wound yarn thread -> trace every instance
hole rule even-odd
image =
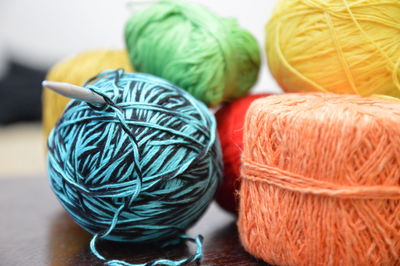
[[[45,80],[65,82],[80,86],[87,80],[105,70],[122,68],[129,72],[133,72],[128,56],[127,51],[123,50],[114,50],[100,49],[96,50],[92,50],[80,53],[74,56],[61,61],[50,69]],[[67,104],[71,99],[60,95],[46,88],[43,91],[43,105],[42,109],[43,123],[43,133],[46,140],[55,124],[62,114]]]
[[[86,83],[85,87],[103,96],[107,104],[103,106],[94,106],[78,100],[71,101],[60,120],[50,134],[48,145],[48,168],[51,187],[62,205],[77,223],[86,230],[94,235],[90,245],[92,252],[100,259],[110,265],[131,265],[128,263],[104,258],[96,249],[96,241],[100,238],[109,240],[142,243],[156,243],[164,246],[178,243],[182,241],[192,241],[198,245],[196,254],[191,257],[175,261],[162,259],[152,262],[151,265],[180,265],[193,261],[198,261],[202,255],[202,237],[190,238],[184,234],[185,230],[198,220],[211,202],[222,177],[222,161],[220,147],[216,134],[216,123],[214,117],[205,106],[187,93],[164,80],[148,74],[125,73],[121,70],[104,72]]]
[[[395,0],[280,0],[267,26],[266,53],[270,70],[281,87],[287,92],[310,91],[326,91],[338,93],[348,93],[366,96],[378,94],[400,97],[400,1]]]
[[[223,181],[216,193],[216,200],[219,205],[226,210],[237,215],[238,207],[238,191],[240,187],[240,177],[241,157],[241,153],[243,149],[243,129],[246,112],[252,102],[257,99],[269,95],[267,94],[255,94],[253,95],[248,95],[223,106],[215,114],[217,122],[218,133],[222,149],[223,154],[224,170]]]
[[[147,8],[137,12],[128,20],[125,29],[125,38],[126,44],[132,64],[137,71],[149,73],[159,76],[168,80],[187,91],[211,107],[216,106],[222,102],[232,100],[244,96],[256,82],[260,66],[260,49],[256,40],[249,32],[241,28],[234,19],[227,19],[216,16],[206,8],[188,1],[176,0],[157,1]]]
[[[240,210],[238,224],[241,241],[247,251],[253,255],[275,265],[400,265],[400,103],[383,99],[327,93],[311,93],[309,94],[291,94],[267,97],[253,102],[247,113],[244,131],[244,149],[242,155],[242,181],[240,193]]]

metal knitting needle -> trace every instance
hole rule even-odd
[[[50,81],[46,80],[42,82],[42,87],[45,87],[50,89],[57,93],[66,97],[72,98],[84,101],[90,103],[94,105],[102,105],[106,104],[106,103],[103,97],[96,93],[86,88],[67,83]]]

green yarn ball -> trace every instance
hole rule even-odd
[[[174,83],[205,103],[209,106],[215,106],[224,101],[228,101],[244,96],[256,82],[260,66],[260,48],[254,37],[247,31],[239,27],[236,20],[218,17],[205,8],[196,4],[179,0],[167,0],[157,2],[145,9],[137,12],[130,18],[125,27],[125,38],[130,60],[137,71],[149,73],[162,77]]]

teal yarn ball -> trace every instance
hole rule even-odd
[[[149,73],[159,76],[168,80],[187,91],[211,107],[216,106],[222,102],[239,98],[247,94],[257,80],[260,67],[260,48],[255,38],[247,31],[241,28],[234,19],[228,19],[219,17],[203,7],[188,1],[176,0],[165,0],[153,4],[147,8],[133,14],[125,26],[125,39],[131,63],[137,71]]]
[[[220,146],[216,133],[216,123],[213,115],[204,104],[194,98],[190,94],[166,81],[148,74],[134,73],[126,73],[122,70],[104,72],[86,83],[85,87],[103,96],[107,104],[103,106],[95,106],[79,100],[72,100],[51,133],[48,142],[48,169],[50,185],[64,208],[80,226],[94,235],[91,246],[93,252],[99,259],[106,260],[97,251],[95,247],[96,238],[142,243],[172,244],[184,240],[193,240],[200,246],[196,255],[192,260],[201,258],[201,238],[189,239],[183,232],[199,219],[211,202],[222,177],[222,163]],[[165,265],[179,265],[185,261],[173,262]]]

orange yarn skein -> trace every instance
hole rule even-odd
[[[253,102],[247,113],[244,130],[244,149],[242,155],[242,181],[240,193],[240,204],[238,225],[242,244],[249,253],[272,264],[283,265],[400,265],[400,103],[376,98],[365,98],[354,95],[339,95],[328,93],[313,93],[311,94],[291,94],[267,97]]]

